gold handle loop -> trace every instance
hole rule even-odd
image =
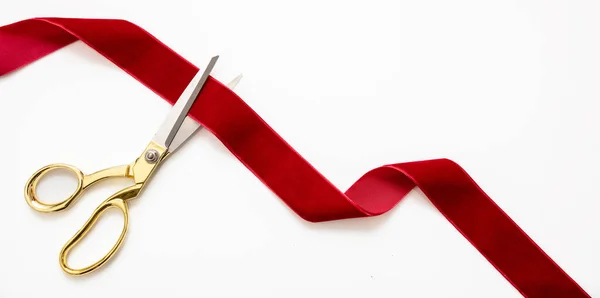
[[[80,169],[71,165],[58,163],[54,164],[48,165],[40,169],[31,176],[26,183],[25,190],[25,199],[30,207],[37,211],[46,213],[60,211],[70,206],[81,194],[85,189],[102,180],[115,177],[133,177],[129,165],[124,165],[108,168],[85,176]],[[69,197],[62,201],[57,203],[46,203],[39,200],[36,189],[39,182],[45,175],[52,171],[61,169],[65,169],[73,172],[76,176],[78,181],[76,190]]]
[[[71,275],[82,275],[93,271],[97,269],[109,260],[116,252],[122,244],[128,229],[128,211],[127,200],[137,196],[143,184],[136,184],[120,191],[111,196],[96,208],[91,216],[83,226],[63,247],[59,256],[59,262],[62,269],[67,273]],[[71,268],[67,263],[67,256],[70,251],[78,242],[82,240],[104,212],[105,211],[113,207],[118,208],[123,213],[124,219],[123,229],[118,239],[108,253],[99,260],[91,265],[80,269]]]
[[[62,210],[66,208],[80,195],[84,188],[84,174],[77,168],[73,166],[65,164],[51,164],[40,169],[32,175],[26,183],[25,192],[25,197],[26,201],[30,207],[37,211],[47,213]],[[65,169],[73,172],[76,176],[78,181],[76,190],[66,199],[57,203],[45,203],[39,200],[36,191],[37,185],[42,178],[51,171]]]

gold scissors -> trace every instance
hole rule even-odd
[[[218,59],[218,56],[213,56],[203,74],[199,71],[188,85],[172,108],[166,119],[161,126],[143,152],[135,161],[128,165],[123,165],[109,168],[87,175],[77,168],[66,164],[51,164],[40,169],[31,176],[25,185],[25,199],[29,206],[38,211],[46,213],[60,211],[67,208],[89,187],[104,179],[122,177],[130,178],[134,181],[134,185],[129,186],[115,193],[99,205],[84,225],[63,247],[59,255],[59,262],[62,269],[70,275],[82,275],[97,269],[108,261],[120,247],[128,230],[128,208],[127,201],[138,197],[143,188],[160,164],[187,140],[199,130],[202,126],[189,117],[187,115]],[[80,269],[71,268],[67,263],[66,259],[69,252],[86,234],[104,212],[112,207],[120,209],[124,216],[124,225],[118,240],[104,257],[91,265]],[[72,171],[78,177],[78,186],[72,195],[63,201],[53,204],[41,202],[36,193],[36,187],[41,178],[48,173],[58,169],[66,169]],[[241,78],[241,74],[228,84],[229,89],[233,89]]]

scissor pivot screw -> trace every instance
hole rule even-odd
[[[150,163],[154,163],[158,160],[159,154],[156,150],[152,149],[151,149],[147,151],[145,155],[145,160]]]

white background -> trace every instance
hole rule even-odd
[[[454,159],[468,171],[483,189],[556,261],[593,296],[600,295],[600,202],[600,123],[598,99],[600,95],[600,3],[593,1],[554,0],[440,1],[142,1],[22,0],[3,2],[0,11],[1,25],[36,16],[124,18],[143,27],[200,67],[214,54],[222,55],[212,75],[225,83],[241,72],[245,75],[236,92],[335,185],[345,190],[366,171],[383,164],[443,157]],[[377,218],[310,224],[297,217],[211,135],[203,130],[163,167],[141,197],[130,205],[130,232],[119,254],[103,270],[74,279],[60,271],[57,253],[103,199],[130,182],[106,183],[90,191],[69,210],[59,214],[39,214],[28,207],[23,198],[23,186],[30,174],[45,164],[64,161],[89,172],[132,161],[143,149],[170,109],[167,103],[82,43],[76,43],[0,80],[0,110],[2,153],[0,227],[0,297],[224,297],[517,297],[521,296],[441,215],[417,189],[388,214]],[[70,258],[75,265],[89,264],[108,250],[120,231],[120,215],[113,211]],[[74,180],[59,176],[42,184],[40,192],[53,202],[73,188]],[[133,112],[142,104],[144,113]]]

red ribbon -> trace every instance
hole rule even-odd
[[[591,297],[573,280],[539,247],[488,197],[459,165],[448,159],[441,159],[391,164],[374,169],[364,175],[344,193],[335,187],[288,144],[240,98],[218,81],[210,77],[191,111],[191,116],[207,128],[252,172],[302,218],[314,222],[380,215],[388,211],[417,185],[422,191],[457,230],[522,294],[527,297]],[[79,39],[94,49],[170,103],[174,102],[199,69],[138,26],[124,20],[102,19],[34,18],[0,27],[0,76],[7,74]]]

